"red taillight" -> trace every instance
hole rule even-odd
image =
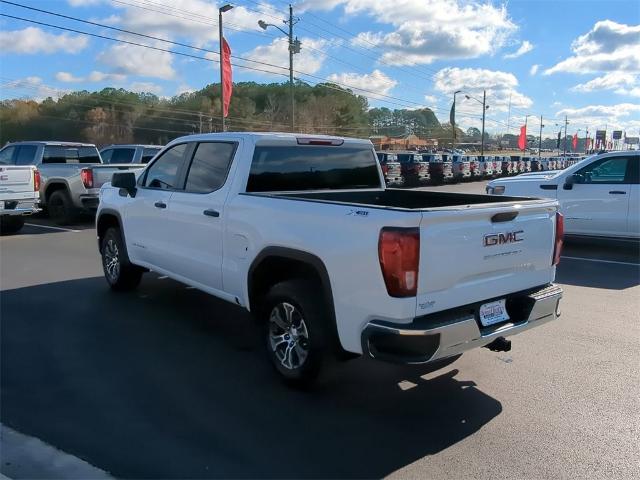
[[[564,217],[559,211],[556,214],[555,243],[554,248],[553,264],[554,266],[559,264],[563,245],[564,229]]]
[[[382,170],[385,175],[387,175],[389,170],[389,167],[386,165],[382,165]]]
[[[389,295],[393,297],[408,297],[416,295],[417,289],[419,261],[420,237],[418,228],[404,228],[386,227],[381,230],[379,241],[379,259],[384,280]]]
[[[38,191],[40,190],[41,180],[40,172],[36,169],[33,173],[34,177],[33,176],[34,184],[34,191]]]
[[[93,188],[93,173],[92,169],[88,168],[83,168],[80,172],[81,179],[83,184],[84,184],[85,188]]]

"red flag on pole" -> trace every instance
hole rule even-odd
[[[519,149],[524,151],[526,148],[527,143],[526,138],[526,125],[523,125],[520,129],[520,135],[518,141],[518,147]]]
[[[578,140],[578,134],[576,133],[573,138],[572,141],[572,146],[574,151],[577,150]]]
[[[229,45],[224,37],[222,40],[223,44],[222,66],[224,90],[223,107],[224,117],[227,117],[229,112],[229,108],[233,87],[231,61],[231,50]]]

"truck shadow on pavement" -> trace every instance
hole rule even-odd
[[[3,291],[1,301],[1,422],[25,434],[35,436],[118,477],[135,478],[380,478],[428,455],[441,451],[471,435],[502,412],[501,403],[477,389],[473,382],[456,380],[457,370],[448,367],[423,378],[428,368],[402,367],[361,359],[341,364],[331,378],[311,391],[301,392],[284,387],[267,362],[258,331],[248,315],[236,307],[172,281],[148,273],[138,291],[128,294],[111,293],[102,278],[89,278]]]

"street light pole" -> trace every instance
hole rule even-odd
[[[223,59],[223,13],[231,10],[234,6],[226,4],[219,8],[219,49],[220,71],[221,97],[221,128],[222,132],[226,131],[225,119],[224,110],[224,99],[225,95],[224,86]]]
[[[567,146],[567,128],[569,121],[568,123],[568,118],[569,117],[565,116],[565,121],[564,126],[565,130],[564,139],[564,147],[563,156],[566,156]]]
[[[544,126],[543,123],[543,117],[541,114],[540,119],[540,124],[539,143],[539,152],[538,157],[540,160],[541,156],[541,152],[542,138],[542,130]]]
[[[481,154],[484,158],[485,133],[485,118],[487,106],[486,105],[486,90],[484,90],[483,93],[483,103],[482,101],[483,108],[482,125],[481,150]]]

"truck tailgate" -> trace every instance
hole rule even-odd
[[[139,164],[110,164],[106,165],[92,166],[91,168],[93,172],[93,188],[100,188],[105,183],[110,182],[114,173],[124,171],[135,171],[144,168],[145,165]]]
[[[416,317],[450,308],[499,297],[507,294],[550,283],[554,277],[555,269],[552,265],[555,236],[555,214],[557,206],[553,201],[526,201],[519,205],[503,204],[485,205],[479,208],[470,207],[423,212],[420,228],[420,253],[417,296]]]
[[[34,167],[30,166],[0,166],[0,194],[3,194],[3,198],[7,194],[19,194],[26,193],[33,194],[34,188],[33,182],[34,180],[34,174],[33,176]]]

